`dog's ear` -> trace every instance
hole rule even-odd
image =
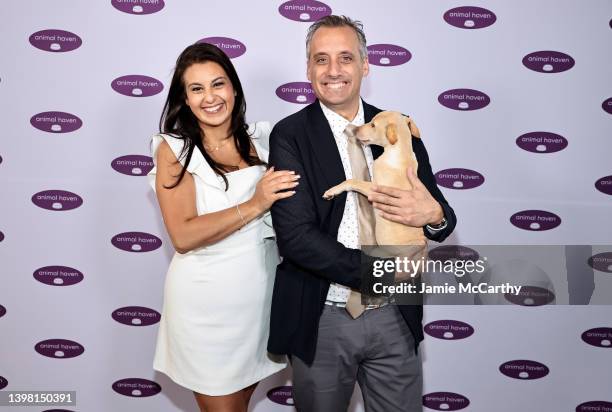
[[[394,123],[388,123],[386,127],[386,137],[391,144],[393,145],[397,142],[398,138],[397,133],[397,125]]]
[[[409,128],[410,132],[413,137],[420,138],[420,132],[414,121],[408,116],[405,116],[405,119]]]

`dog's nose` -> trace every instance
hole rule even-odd
[[[348,124],[345,129],[345,132],[348,137],[355,137],[356,132],[358,128],[359,127],[352,124]]]

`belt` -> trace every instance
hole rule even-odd
[[[365,306],[365,310],[369,310],[381,308],[388,305],[391,302],[387,301],[386,301],[380,304],[370,304]],[[346,302],[338,302],[334,301],[326,300],[324,305],[345,308],[346,306]]]

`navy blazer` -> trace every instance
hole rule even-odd
[[[319,321],[331,281],[359,290],[362,278],[361,251],[347,248],[336,240],[346,201],[346,192],[329,201],[322,198],[322,194],[329,188],[346,180],[339,152],[332,132],[320,106],[319,100],[299,111],[276,124],[271,133],[269,163],[277,170],[292,170],[301,176],[300,183],[296,188],[296,194],[289,198],[275,202],[271,210],[280,254],[284,258],[277,268],[272,300],[268,352],[297,356],[307,364],[312,364],[315,353]],[[424,228],[425,235],[431,240],[442,241],[452,232],[456,224],[455,214],[436,184],[425,147],[420,139],[412,137],[412,146],[418,162],[417,176],[441,205],[448,223],[446,228],[433,235]],[[421,306],[400,306],[399,308],[417,343],[423,339]],[[382,110],[363,102],[365,122],[369,121]],[[371,145],[374,159],[383,153],[382,147]]]

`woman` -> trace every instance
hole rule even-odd
[[[273,360],[266,350],[269,327],[270,302],[275,270],[279,257],[270,223],[265,220],[274,201],[292,196],[300,178],[291,171],[266,170],[267,151],[258,143],[258,134],[269,133],[260,122],[251,132],[245,123],[245,101],[241,84],[229,58],[217,47],[207,44],[195,44],[186,48],[178,58],[160,123],[161,133],[152,138],[152,153],[156,167],[150,172],[167,231],[176,251],[166,277],[163,312],[159,330],[154,366],[180,385],[192,390],[202,411],[245,411],[258,381],[286,367],[284,361]]]

